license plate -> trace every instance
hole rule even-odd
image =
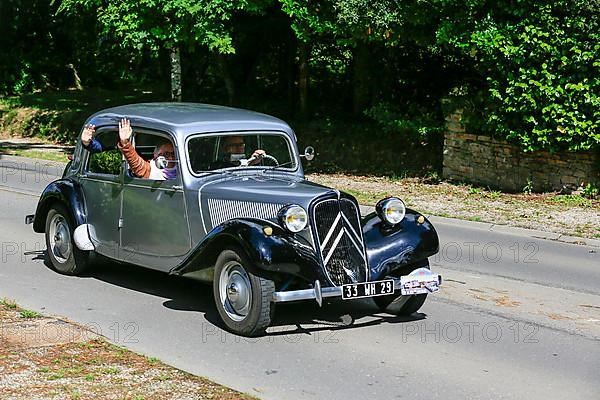
[[[401,277],[401,295],[409,295],[426,294],[435,292],[439,290],[439,284],[440,280],[438,275],[434,275],[430,273],[420,275],[410,275]]]
[[[388,295],[394,293],[394,281],[390,279],[386,280],[342,285],[342,299],[352,299]]]

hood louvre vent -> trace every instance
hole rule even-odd
[[[208,206],[210,217],[212,227],[216,227],[226,221],[237,218],[254,218],[268,220],[276,220],[278,211],[283,207],[283,204],[250,202],[246,201],[226,200],[208,198]]]

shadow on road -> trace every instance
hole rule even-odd
[[[211,284],[171,275],[127,264],[119,264],[99,256],[94,262],[94,267],[80,278],[90,278],[99,280],[109,284],[167,299],[163,302],[163,306],[173,310],[199,312],[204,314],[205,320],[226,331],[215,307]],[[401,317],[381,312],[370,299],[348,301],[326,299],[322,308],[312,301],[307,301],[277,305],[275,318],[265,336],[298,335],[309,335],[323,331],[335,331],[387,324],[403,323],[425,319],[427,314],[419,313]],[[43,259],[46,267],[52,269],[46,250],[35,253],[35,260]]]

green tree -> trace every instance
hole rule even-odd
[[[377,97],[375,81],[381,71],[379,60],[382,56],[383,49],[413,43],[417,40],[421,41],[424,21],[428,21],[431,26],[430,9],[429,3],[389,0],[347,0],[319,1],[281,0],[284,12],[291,18],[291,25],[301,43],[310,49],[329,40],[333,41],[338,48],[350,48],[352,56],[352,77],[353,107],[355,114],[360,115]],[[303,58],[300,52],[300,64],[302,72]],[[429,43],[436,37],[430,33]],[[299,82],[303,82],[302,73]]]
[[[477,129],[515,141],[525,150],[550,149],[584,150],[600,145],[600,16],[597,3],[572,0],[530,2],[499,2],[493,6],[482,0],[470,0],[460,9],[455,1],[442,2],[448,19],[440,24],[437,35],[441,45],[451,54],[457,54],[455,61],[467,66],[474,73],[462,81],[468,103],[467,120]]]
[[[168,50],[170,55],[171,96],[173,100],[181,100],[181,47],[192,49],[199,44],[216,53],[225,54],[235,52],[231,35],[231,28],[228,23],[234,13],[244,10],[253,11],[259,8],[264,3],[260,2],[225,0],[210,0],[201,2],[193,0],[63,0],[58,11],[75,13],[81,9],[94,9],[105,33],[113,34],[123,46],[133,50],[149,49],[155,54],[164,49]]]

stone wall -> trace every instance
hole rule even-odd
[[[467,133],[460,122],[460,112],[447,117],[447,130],[444,141],[443,174],[444,178],[515,192],[522,192],[526,186],[537,192],[546,191],[555,191],[572,192],[589,183],[600,186],[600,158],[597,153],[587,152],[575,153],[571,152],[553,153],[542,151],[530,153],[523,153],[520,148],[504,141]]]

